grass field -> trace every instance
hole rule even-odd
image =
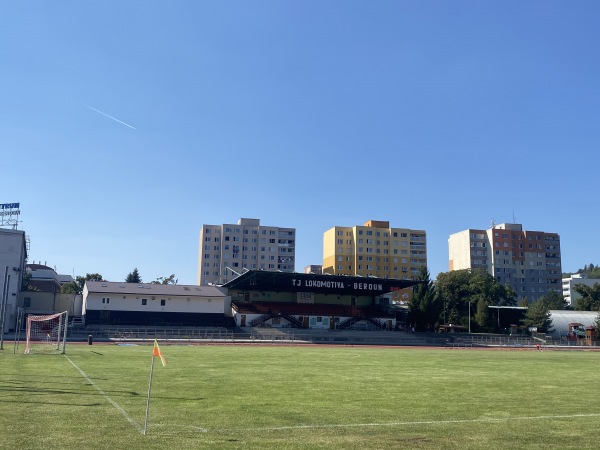
[[[600,418],[600,353],[522,350],[483,351],[475,350],[376,348],[355,347],[161,346],[170,364],[164,369],[158,360],[155,365],[148,433],[143,435],[152,346],[69,345],[66,355],[14,355],[11,349],[0,352],[0,449],[115,449],[278,448],[287,449],[341,448],[356,449],[420,448],[431,449],[598,448]]]

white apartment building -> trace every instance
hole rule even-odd
[[[511,286],[515,290],[518,300],[525,299],[531,302],[537,300],[549,291],[561,292],[561,262],[560,239],[559,234],[536,231],[524,231],[521,224],[500,224],[486,230],[468,229],[449,236],[449,270],[474,269],[483,269],[496,278],[500,284]]]
[[[262,226],[259,219],[240,218],[236,224],[208,225],[203,225],[200,234],[198,270],[197,284],[201,285],[226,283],[247,270],[258,270],[288,272],[295,272],[295,250],[296,230],[292,228],[284,228],[273,226]]]
[[[572,288],[576,285],[581,284],[586,285],[591,287],[595,284],[600,284],[600,279],[590,279],[585,276],[585,274],[574,274],[570,277],[562,279],[562,293],[564,298],[568,305],[574,308],[576,307],[577,299],[581,296]]]

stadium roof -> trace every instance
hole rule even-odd
[[[388,279],[372,277],[360,277],[337,275],[326,275],[264,271],[248,271],[223,285],[229,289],[252,291],[301,292],[308,292],[353,295],[369,295],[373,296],[380,295],[414,286],[421,282],[412,280]]]

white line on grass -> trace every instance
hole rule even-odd
[[[134,426],[138,432],[143,433],[142,427],[135,422],[125,411],[121,406],[114,401],[99,387],[70,359],[67,355],[65,355],[66,359],[75,367],[86,380],[89,383],[113,406],[126,418],[128,422]]]
[[[469,423],[493,423],[509,421],[528,420],[546,420],[579,418],[600,417],[600,413],[592,413],[590,414],[552,415],[494,418],[472,419],[438,420],[416,421],[387,422],[377,423],[338,424],[312,425],[281,426],[275,427],[239,428],[206,430],[205,432],[220,432],[243,431],[273,431],[311,429],[323,429],[344,428],[367,427],[403,426],[426,425],[439,425]]]

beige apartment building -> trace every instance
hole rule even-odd
[[[200,235],[198,270],[198,285],[217,284],[223,284],[235,278],[248,270],[258,270],[288,272],[295,272],[295,246],[296,232],[294,228],[284,228],[273,226],[262,226],[259,219],[240,218],[236,224],[208,225],[203,225]]]
[[[525,299],[530,302],[537,300],[551,290],[561,292],[561,262],[560,239],[558,234],[539,231],[525,231],[520,224],[500,224],[486,230],[476,229],[467,229],[449,236],[449,270],[480,269],[485,270],[502,284],[511,286],[515,290],[518,300]]]
[[[403,228],[391,228],[388,221],[380,221],[370,220],[361,226],[344,227],[338,226],[334,227],[324,232],[323,251],[323,274],[389,278],[409,280],[417,276],[420,268],[427,266],[426,234],[425,230],[414,230]],[[395,293],[392,298],[398,300],[409,301],[412,287]]]

